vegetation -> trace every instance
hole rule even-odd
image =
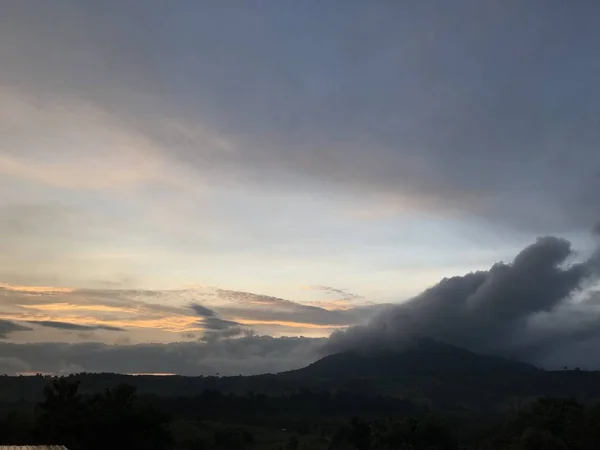
[[[371,407],[353,417],[347,417],[350,412],[358,413],[354,403],[369,399],[349,394],[333,395],[303,391],[291,396],[275,397],[253,394],[245,396],[227,395],[214,391],[207,391],[200,396],[173,398],[139,396],[134,387],[124,384],[94,395],[82,395],[79,391],[80,383],[66,378],[54,378],[43,391],[43,399],[29,410],[24,409],[7,412],[0,418],[0,444],[65,444],[70,450],[99,449],[199,450],[204,449],[358,450],[481,449],[547,450],[560,449],[589,450],[600,448],[600,403],[584,404],[572,398],[567,399],[546,397],[534,401],[520,409],[495,415],[435,413],[421,408],[402,412],[402,408],[385,410],[386,400],[379,397],[381,409],[374,407],[376,401],[371,398]]]

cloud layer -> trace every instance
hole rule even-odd
[[[519,228],[543,232],[580,229],[596,219],[599,186],[597,146],[598,91],[595,82],[600,74],[595,43],[600,35],[594,19],[600,9],[593,1],[568,6],[496,1],[484,3],[462,0],[449,5],[439,0],[435,4],[336,2],[330,4],[281,2],[256,8],[243,4],[233,9],[219,3],[180,2],[176,5],[147,4],[142,14],[137,7],[117,1],[103,2],[103,7],[63,2],[52,4],[14,3],[0,21],[0,57],[9,63],[0,75],[0,85],[12,93],[25,92],[43,106],[31,108],[31,101],[16,102],[5,138],[11,145],[2,168],[12,176],[53,183],[74,180],[88,187],[164,180],[163,167],[180,167],[179,179],[192,172],[208,179],[279,188],[354,193],[357,199],[366,195],[393,208],[478,216]],[[103,148],[93,152],[85,135],[84,158],[95,158],[95,169],[76,179],[60,175],[73,172],[70,165],[35,163],[22,156],[40,151],[39,142],[21,148],[31,117],[49,105],[62,111],[87,122]],[[96,155],[110,152],[117,167],[106,168]],[[45,119],[40,121],[45,131],[64,127],[49,127]]]
[[[4,319],[2,336],[10,335],[20,343],[47,338],[70,341],[69,334],[45,336],[41,329],[71,332],[97,332],[88,336],[87,340],[99,340],[109,343],[124,339],[134,342],[143,342],[150,338],[155,342],[170,342],[194,339],[212,340],[242,335],[252,329],[258,334],[287,335],[326,336],[334,329],[359,323],[370,317],[384,305],[362,305],[356,302],[354,307],[339,307],[336,298],[325,300],[317,307],[275,297],[245,292],[204,287],[193,287],[176,290],[162,290],[77,289],[54,287],[19,286],[2,283],[0,287],[0,319]],[[20,333],[36,329],[36,333]]]
[[[314,361],[316,349],[322,340],[316,339],[291,337],[275,338],[267,336],[247,336],[242,338],[218,340],[207,343],[185,342],[166,344],[110,345],[99,343],[62,344],[56,343],[22,344],[0,343],[0,373],[14,374],[35,372],[50,373],[99,372],[132,373],[173,373],[187,375],[246,375],[284,371],[302,367]]]
[[[83,325],[66,322],[55,321],[45,320],[40,321],[34,321],[28,322],[33,325],[64,330],[79,331],[91,331],[95,330],[116,331],[126,331],[122,328],[104,325]]]

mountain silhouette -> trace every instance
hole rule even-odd
[[[414,341],[402,350],[384,349],[365,351],[348,351],[327,356],[304,368],[286,373],[297,377],[342,378],[363,377],[378,378],[400,377],[421,375],[426,376],[436,375],[445,376],[454,376],[461,375],[470,377],[495,376],[512,376],[531,374],[541,370],[528,364],[494,356],[478,354],[465,349],[441,342],[423,338]]]
[[[384,348],[365,351],[351,351],[329,355],[301,369],[279,373],[249,376],[203,377],[172,376],[168,377],[136,376],[117,374],[79,374],[68,377],[81,383],[81,392],[86,395],[101,392],[120,383],[126,383],[136,386],[141,394],[173,398],[201,395],[207,391],[218,391],[223,394],[284,396],[305,392],[363,396],[359,398],[386,398],[398,402],[411,402],[420,407],[447,410],[503,410],[541,396],[574,397],[586,401],[600,398],[600,372],[577,370],[546,371],[525,363],[494,356],[480,354],[445,343],[427,339],[418,339],[400,349]],[[50,381],[45,377],[6,377],[0,377],[0,407],[2,401],[38,401],[43,388]]]
[[[313,390],[346,391],[382,395],[413,400],[434,407],[446,409],[466,408],[473,409],[486,409],[493,408],[509,399],[525,397],[535,393],[538,380],[543,381],[548,372],[525,363],[494,356],[478,354],[462,348],[429,339],[416,339],[411,344],[399,349],[375,349],[367,351],[350,351],[329,355],[303,368],[273,376],[272,383],[284,386],[301,385]]]

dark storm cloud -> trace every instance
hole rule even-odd
[[[0,368],[7,373],[13,374],[18,371],[61,372],[82,372],[157,373],[175,373],[187,375],[213,375],[217,373],[224,375],[252,374],[281,371],[303,367],[315,359],[315,349],[322,340],[302,338],[275,338],[248,334],[238,339],[219,339],[208,342],[186,342],[167,344],[111,345],[97,343],[75,344],[48,343],[32,344],[20,344],[0,343]]]
[[[84,92],[84,100],[117,115],[123,124],[139,130],[168,152],[168,156],[205,176],[215,176],[218,180],[317,190],[338,190],[364,198],[364,194],[409,201],[409,207],[483,217],[497,223],[545,233],[580,229],[595,220],[600,207],[599,144],[600,90],[596,87],[600,74],[598,2],[524,2],[515,0],[404,2],[329,1],[236,3],[235,9],[225,2],[149,2],[141,9],[135,4],[115,0],[100,2],[13,2],[0,17],[0,58],[4,62],[0,83],[57,99]],[[182,130],[207,129],[217,137],[232,138],[234,152],[221,151],[220,139],[199,139]]]
[[[366,325],[353,327],[333,334],[325,347],[326,351],[333,352],[351,349],[376,349],[384,347],[401,347],[410,343],[413,338],[426,337],[447,342],[474,350],[511,356],[537,363],[560,364],[562,358],[553,350],[563,347],[576,348],[592,339],[600,342],[600,313],[598,293],[592,289],[599,282],[598,250],[586,261],[574,262],[571,244],[564,239],[545,237],[524,249],[509,264],[497,263],[491,269],[445,279],[406,303],[390,308]],[[587,364],[599,366],[600,359],[588,354]]]
[[[84,331],[98,330],[113,331],[125,331],[125,329],[117,327],[104,325],[84,325],[71,323],[67,322],[57,321],[29,321],[28,323],[45,327],[65,330]]]
[[[31,331],[31,328],[18,324],[8,320],[0,320],[0,339],[4,339],[8,337],[11,333],[21,331]]]

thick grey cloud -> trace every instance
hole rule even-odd
[[[22,331],[30,331],[31,328],[18,324],[8,320],[0,320],[0,339],[4,339],[8,337],[12,333]]]
[[[599,291],[594,291],[600,278],[598,250],[587,260],[577,262],[573,260],[573,251],[570,243],[564,239],[545,237],[524,249],[509,264],[497,263],[491,269],[445,279],[408,302],[391,308],[376,317],[366,325],[353,327],[334,333],[324,347],[330,353],[349,349],[377,349],[383,347],[402,347],[415,338],[426,337],[447,342],[474,350],[511,356],[536,363],[561,364],[566,353],[562,348],[577,348],[591,340],[600,341],[600,324]],[[596,367],[600,366],[600,360],[590,353],[582,363]]]
[[[29,321],[28,323],[45,327],[65,330],[84,331],[98,330],[113,331],[125,331],[125,329],[117,327],[104,325],[84,325],[71,323],[67,322],[57,321],[52,321],[46,320],[44,321]]]
[[[340,190],[364,198],[364,193],[408,200],[411,207],[480,217],[535,232],[553,232],[580,229],[598,218],[600,185],[598,148],[599,142],[600,93],[596,80],[600,78],[599,29],[595,20],[600,10],[598,2],[525,2],[509,0],[434,2],[289,1],[248,3],[208,2],[145,2],[143,10],[134,2],[111,1],[101,2],[11,2],[0,18],[0,58],[6,62],[0,74],[2,84],[58,99],[75,95],[118,116],[122,123],[139,130],[169,151],[170,158],[214,179],[318,190]],[[182,130],[206,129],[233,142],[232,153]]]
[[[266,336],[254,336],[249,334],[242,338],[217,340],[209,342],[193,342],[168,344],[108,345],[97,343],[75,344],[46,343],[34,344],[20,344],[0,343],[0,368],[11,374],[19,371],[60,372],[82,372],[157,373],[175,373],[187,375],[213,375],[217,373],[224,375],[253,374],[282,371],[301,367],[313,361],[315,357],[315,349],[322,340],[302,338],[274,338]]]

